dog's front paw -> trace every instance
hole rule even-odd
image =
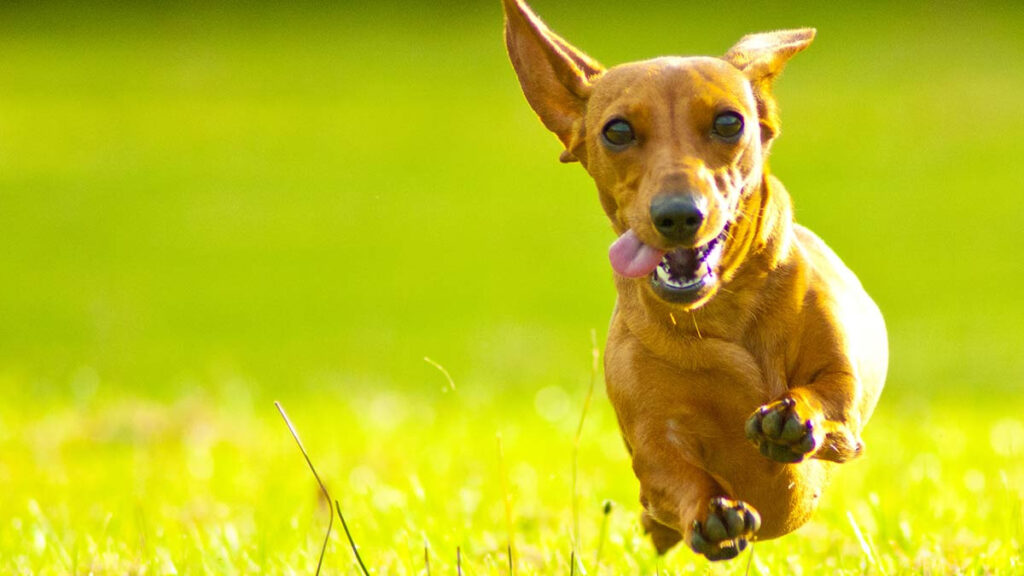
[[[693,550],[713,561],[733,559],[747,547],[749,538],[753,536],[760,527],[760,519],[758,513],[744,502],[718,497],[709,500],[706,517],[694,521],[687,542]]]
[[[796,400],[788,397],[761,407],[747,420],[745,428],[747,438],[755,444],[764,456],[782,463],[799,463],[814,452],[820,445],[820,435],[811,419],[803,419],[796,409]]]

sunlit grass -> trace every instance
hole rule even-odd
[[[0,500],[9,516],[0,527],[1,570],[39,573],[154,571],[160,573],[312,572],[330,513],[286,428],[269,402],[256,402],[247,410],[223,410],[219,398],[166,405],[140,400],[109,400],[74,408],[50,407],[47,415],[4,412],[2,480],[7,488]],[[568,573],[572,545],[572,455],[576,422],[586,389],[526,390],[515,400],[488,393],[473,397],[438,389],[426,394],[331,393],[295,401],[288,408],[317,467],[346,516],[363,557],[373,573],[424,574],[424,545],[428,546],[432,571],[453,573],[457,548],[467,573],[506,573],[508,533],[496,435],[502,436],[517,574]],[[823,565],[833,573],[1018,573],[1024,538],[1024,424],[1019,403],[963,412],[957,405],[900,398],[883,404],[867,432],[868,455],[843,468],[814,521],[790,537],[755,544],[753,556],[712,568],[718,574],[767,573],[816,574]],[[659,560],[638,529],[637,489],[607,401],[600,396],[593,407],[579,444],[580,560],[593,574],[605,500],[614,502],[599,568],[606,573],[688,573],[710,565],[682,548]],[[356,573],[352,553],[338,528],[328,545],[324,573]],[[873,549],[878,566],[864,553],[849,519],[851,515]]]

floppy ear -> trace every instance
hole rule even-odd
[[[509,56],[528,102],[548,129],[555,133],[566,148],[561,157],[562,162],[574,162],[582,151],[585,108],[594,82],[604,69],[601,65],[549,30],[522,0],[503,0],[505,19],[505,38]]]
[[[772,84],[790,58],[810,45],[817,31],[812,28],[797,29],[746,35],[724,55],[724,59],[743,72],[751,83],[758,104],[763,144],[767,144],[779,133],[779,122],[776,103],[771,93]]]

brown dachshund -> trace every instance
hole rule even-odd
[[[864,448],[860,437],[882,391],[887,365],[887,339],[882,315],[854,275],[817,235],[794,222],[789,194],[768,171],[767,156],[780,127],[771,85],[789,59],[812,43],[813,28],[748,35],[721,57],[663,57],[606,69],[548,29],[521,0],[503,0],[507,49],[528,102],[564,146],[562,162],[580,162],[596,183],[601,203],[618,237],[609,252],[618,294],[605,353],[606,384],[640,484],[644,526],[661,554],[683,539],[695,551],[713,560],[734,558],[751,540],[775,538],[795,530],[811,517],[836,464],[859,456]]]

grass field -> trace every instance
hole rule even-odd
[[[314,572],[329,512],[272,402],[281,399],[346,518],[372,574],[426,574],[425,542],[432,574],[455,574],[458,549],[464,574],[507,574],[510,533],[515,574],[569,574],[574,530],[573,444],[591,379],[591,332],[601,345],[614,297],[605,250],[613,237],[581,168],[557,164],[558,145],[529,111],[503,51],[499,2],[416,3],[387,0],[369,5],[176,4],[0,5],[0,471],[0,574],[306,574]],[[812,47],[793,61],[778,85],[784,133],[773,149],[772,167],[794,195],[798,219],[824,237],[859,275],[886,315],[893,354],[887,390],[866,435],[867,455],[842,469],[813,522],[785,539],[761,543],[732,563],[711,565],[680,549],[659,560],[638,531],[637,487],[600,381],[583,428],[576,465],[580,561],[589,574],[1024,574],[1024,319],[1020,159],[1024,137],[1024,12],[1013,3],[779,6],[764,3],[685,7],[668,2],[536,2],[532,3],[554,28],[606,64],[670,53],[721,53],[747,31],[814,25],[820,34]],[[324,575],[359,573],[337,522],[324,559]],[[613,502],[603,537],[603,502]]]

